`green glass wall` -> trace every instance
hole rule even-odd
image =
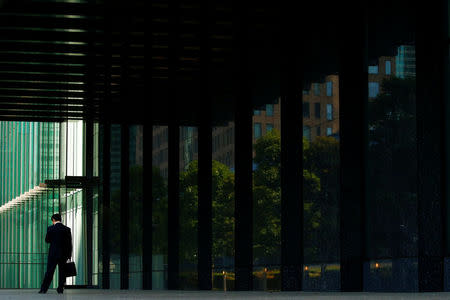
[[[46,227],[51,225],[50,216],[55,213],[61,213],[63,223],[71,228],[73,243],[73,259],[77,266],[78,276],[67,279],[66,284],[86,285],[88,281],[87,267],[88,259],[92,259],[92,274],[98,274],[98,216],[98,189],[93,187],[93,220],[86,220],[86,200],[83,191],[83,186],[76,188],[67,183],[67,176],[85,176],[85,127],[82,121],[71,121],[59,123],[20,122],[0,121],[0,128],[0,288],[39,288],[46,269],[48,246],[45,242]],[[92,255],[87,255],[87,221],[92,222],[93,232]],[[98,165],[98,125],[94,129],[94,165]],[[57,185],[49,185],[47,181],[60,179],[62,183]],[[98,176],[98,166],[94,166],[94,176]],[[97,277],[93,275],[93,285],[98,283]],[[55,287],[56,281],[51,286]]]
[[[55,190],[45,189],[43,185],[46,179],[59,179],[59,151],[60,123],[52,123],[10,122],[3,121],[0,124],[0,143],[1,147],[0,166],[0,226],[1,230],[0,243],[0,288],[36,288],[40,286],[45,269],[48,247],[44,242],[46,227],[50,224],[50,215],[59,210],[58,204],[59,193]]]

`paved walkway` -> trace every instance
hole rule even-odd
[[[109,290],[66,290],[63,295],[56,294],[56,290],[49,290],[47,294],[37,294],[38,290],[0,290],[0,300],[7,300],[42,299],[88,299],[93,300],[134,299],[193,299],[197,300],[204,299],[260,299],[265,300],[286,299],[311,299],[315,300],[324,299],[348,299],[355,300],[360,299],[367,300],[371,299],[376,300],[380,299],[385,300],[389,299],[402,300],[428,299],[437,300],[450,299],[450,293],[319,293],[297,292],[276,292],[272,293],[266,292],[229,292],[203,291],[131,291]]]

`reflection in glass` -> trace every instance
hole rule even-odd
[[[305,291],[324,291],[339,290],[340,286],[339,241],[339,128],[338,110],[332,110],[339,107],[339,75],[331,74],[317,78],[312,82],[305,82],[304,88],[316,87],[316,89],[326,90],[327,93],[303,94],[303,103],[313,103],[315,108],[315,118],[303,118],[303,191],[304,211],[303,215],[304,229],[303,235],[304,241],[304,255],[303,286]]]
[[[82,121],[70,121],[59,123],[19,122],[7,122],[1,121],[0,126],[0,222],[1,229],[0,242],[0,288],[39,288],[45,272],[48,252],[48,246],[45,242],[45,236],[51,215],[58,212],[62,214],[62,221],[71,228],[73,241],[73,259],[77,265],[78,276],[66,279],[67,284],[87,285],[87,263],[88,259],[86,233],[86,207],[83,189],[70,187],[59,182],[69,176],[83,176],[84,132]],[[98,193],[94,188],[94,201]],[[97,214],[94,202],[94,219]],[[94,257],[97,248],[94,240]],[[95,222],[93,235],[97,234]],[[56,280],[50,287],[56,287]],[[59,276],[57,270],[55,276]]]
[[[212,159],[212,249],[213,273],[213,290],[233,290],[235,277],[234,268],[234,215],[235,197],[234,191],[235,187],[234,164],[234,153],[235,149],[234,136],[234,122],[229,122],[226,126],[212,127],[212,140],[221,141],[213,148]]]
[[[198,171],[198,130],[194,127],[180,127],[180,213],[180,268],[179,272],[181,289],[198,289],[198,272],[197,268],[198,264]]]
[[[417,257],[418,253],[417,242],[417,148],[416,115],[415,48],[411,32],[405,31],[403,26],[396,28],[387,28],[379,22],[377,16],[373,15],[369,21],[372,29],[369,33],[369,60],[385,68],[378,74],[369,74],[368,121],[367,212],[366,216],[367,224],[367,254],[369,261],[364,265],[365,289],[369,291],[414,291],[418,289]],[[404,23],[411,25],[414,18],[402,10]],[[382,47],[370,37],[378,37],[381,33],[386,38]],[[395,12],[396,6],[391,3],[392,9],[386,6],[386,11]],[[394,13],[385,18],[398,18]]]
[[[120,289],[120,240],[121,238],[120,233],[121,231],[120,226],[120,221],[121,183],[121,125],[115,124],[111,124],[111,137],[110,168],[111,172],[110,177],[110,214],[111,218],[110,223],[110,267],[110,289]]]
[[[272,130],[264,132],[264,135],[258,135],[255,130],[253,137],[253,213],[254,217],[253,236],[253,276],[254,280],[253,284],[255,290],[281,290],[281,284],[280,270],[281,244],[281,179],[280,175],[281,159],[281,141],[280,130],[281,126],[280,103],[278,98],[273,105],[273,115],[268,117],[266,111],[262,111],[261,115],[253,115],[253,121],[254,125],[269,122],[274,125]]]
[[[143,192],[143,125],[132,125],[129,129],[130,132],[129,155],[129,231],[129,289],[141,289],[143,272],[142,265],[142,251],[143,247],[142,240],[143,235],[142,226]]]
[[[152,210],[153,214],[152,219],[152,225],[153,231],[152,240],[152,289],[157,290],[167,289],[167,280],[168,276],[167,269],[168,241],[168,192],[167,188],[168,164],[168,126],[153,126],[152,172]]]

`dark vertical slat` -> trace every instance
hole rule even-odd
[[[298,69],[297,57],[300,57],[297,39],[291,39],[295,34],[295,10],[291,4],[283,7],[281,15],[281,32],[283,39],[284,46],[281,70],[281,193],[281,265],[281,290],[286,291],[298,291],[302,289],[303,242],[303,203],[302,182],[303,158],[302,139],[302,95],[295,92],[303,90],[301,77],[302,69]]]
[[[443,133],[444,119],[449,116],[444,115],[444,88],[447,83],[443,81],[445,64],[444,58],[448,49],[447,25],[444,17],[448,12],[442,13],[444,7],[442,1],[437,1],[420,8],[422,16],[427,16],[427,18],[418,18],[416,41],[416,84],[417,140],[418,162],[418,258],[419,292],[434,292],[443,291],[444,285],[444,216],[444,197],[443,170],[442,166],[445,137]]]
[[[110,289],[110,253],[111,249],[110,244],[110,214],[111,216],[110,207],[110,165],[111,161],[110,157],[111,137],[111,127],[110,123],[105,123],[103,126],[103,175],[102,173],[103,181],[103,187],[102,192],[103,196],[102,201],[102,289]]]
[[[444,169],[443,170],[443,176],[442,180],[443,186],[443,197],[444,201],[442,210],[445,216],[444,222],[445,226],[443,232],[445,244],[444,249],[444,256],[449,257],[450,255],[450,211],[450,185],[446,184],[450,177],[450,117],[450,101],[449,103],[450,95],[450,41],[448,41],[443,49],[443,70],[442,79],[444,83],[443,90],[443,120],[442,120],[444,128],[442,133],[443,135],[443,151],[444,155],[442,157]],[[442,11],[444,24],[449,24],[449,14],[447,13],[450,5],[447,0],[441,0],[444,4],[444,8]],[[450,33],[448,27],[444,26],[444,32],[443,37],[448,38]]]
[[[93,148],[93,124],[92,120],[87,120],[85,124],[86,124],[86,136],[85,169],[87,182],[87,186],[85,188],[86,217],[86,239],[87,262],[87,285],[92,287],[93,264],[92,255],[94,254],[93,251],[93,187],[92,183],[93,171],[93,157],[94,153]]]
[[[234,31],[234,38],[236,42],[236,53],[238,65],[235,73],[236,85],[235,126],[235,275],[235,289],[243,291],[248,290],[252,290],[253,286],[252,270],[253,266],[253,241],[252,237],[253,229],[253,204],[252,181],[252,101],[250,96],[248,56],[249,56],[248,25],[248,16],[249,12],[248,3],[237,1],[233,3],[235,19],[233,21]]]
[[[130,117],[129,110],[129,106],[123,105],[125,113],[125,123],[121,127],[121,188],[120,217],[121,228],[120,232],[121,236],[120,249],[120,264],[121,280],[120,289],[129,289],[129,253],[130,235],[129,231],[130,213],[130,197],[129,192],[130,188],[129,175],[129,143],[130,138],[129,127]],[[130,38],[131,32],[131,13],[132,5],[124,7],[118,3],[117,10],[117,16],[118,20],[121,24],[120,40],[121,44],[120,51],[120,62],[121,66],[120,77],[120,102],[123,103],[130,101],[128,98],[130,94],[129,87],[130,82],[129,77]]]
[[[169,125],[169,142],[168,183],[168,263],[168,289],[177,289],[179,286],[179,246],[180,232],[179,225],[180,227],[179,212],[179,144],[180,146],[179,138],[179,125]]]
[[[180,170],[180,131],[178,117],[179,112],[176,107],[172,108],[172,113],[169,117],[169,134],[168,191],[168,234],[169,238],[168,243],[168,286],[169,290],[179,289],[179,270],[180,260],[179,256],[180,248],[180,196],[179,192]],[[168,95],[169,99],[168,103],[177,103],[177,88],[178,52],[177,52],[179,37],[178,39],[179,23],[179,0],[174,0],[169,3],[169,50],[168,54],[169,66],[169,88]]]
[[[121,235],[120,244],[120,289],[128,289],[129,285],[129,240],[130,236],[129,231],[130,226],[129,225],[130,221],[129,206],[130,199],[129,194],[129,126],[126,124],[122,124],[121,127],[121,189],[120,212],[120,237]]]
[[[201,77],[200,79],[203,83],[204,89],[202,94],[204,109],[200,122],[198,144],[199,142],[198,175],[198,254],[198,281],[200,290],[212,290],[212,154],[211,101],[208,86],[209,86],[208,73],[210,60],[209,33],[209,17],[208,0],[201,1],[201,29],[200,62]]]
[[[93,189],[92,180],[93,174],[94,136],[94,126],[93,122],[94,116],[94,106],[93,104],[96,91],[95,80],[96,68],[95,57],[97,50],[95,47],[94,25],[91,18],[88,22],[89,26],[88,55],[88,61],[86,69],[87,79],[87,92],[85,122],[85,175],[88,183],[85,188],[86,218],[86,250],[88,255],[87,266],[87,285],[92,287],[93,269],[93,262],[92,258],[93,252]]]
[[[212,196],[212,157],[211,153],[212,137],[211,125],[203,121],[199,128],[199,168],[198,172],[199,176],[198,181],[199,179],[198,191],[199,195],[198,206],[198,252],[199,254],[198,263],[199,290],[212,290]]]
[[[153,138],[153,122],[154,114],[160,112],[153,110],[153,101],[158,101],[153,99],[151,92],[150,94],[150,98],[152,105],[150,105],[150,119],[144,120],[143,137],[143,184],[142,188],[143,192],[143,206],[142,215],[143,225],[142,235],[143,267],[143,289],[152,289],[152,265],[153,231],[152,227],[153,205],[153,190],[148,187],[153,187],[152,180],[152,160]],[[152,45],[155,43],[151,35],[150,40],[150,46],[146,50],[147,55],[150,57],[146,64],[150,73],[150,77],[151,77],[153,65],[152,54]],[[150,28],[150,32],[152,32],[152,21],[147,22],[147,29]],[[152,90],[153,80],[149,80],[149,89]],[[150,16],[152,16],[151,6],[150,4]]]
[[[363,291],[363,267],[365,252],[364,228],[365,221],[366,181],[367,147],[367,105],[368,93],[367,48],[367,18],[365,5],[358,1],[352,1],[342,6],[344,17],[350,10],[354,11],[355,18],[341,18],[340,61],[340,80],[339,84],[340,114],[340,159],[341,163],[340,180],[341,184],[340,203],[340,241],[341,291]]]
[[[146,125],[145,123],[143,135],[143,187],[142,185],[143,193],[143,208],[142,212],[143,228],[143,237],[142,235],[143,243],[143,289],[152,289],[152,238],[153,234],[152,225],[153,207],[152,205],[153,201],[152,190],[148,187],[153,187],[152,180],[152,155],[153,133],[152,123]]]

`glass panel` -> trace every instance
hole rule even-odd
[[[120,289],[120,238],[121,240],[120,231],[120,222],[121,210],[120,206],[121,198],[121,125],[113,124],[111,126],[110,168],[111,172],[110,179],[110,215],[111,219],[109,224],[110,228],[110,289]]]
[[[235,277],[234,268],[234,212],[235,202],[234,191],[235,187],[234,164],[234,153],[235,149],[234,136],[234,122],[228,122],[227,126],[213,127],[212,131],[213,141],[216,136],[225,141],[212,154],[212,222],[213,226],[212,237],[213,285],[213,290],[234,290],[234,281]]]
[[[157,290],[167,289],[167,280],[168,276],[167,269],[168,239],[168,192],[167,188],[168,164],[168,158],[167,154],[168,148],[168,126],[153,126],[152,173],[152,193],[153,199],[152,210],[153,214],[152,219],[153,228],[152,268],[152,289]]]
[[[267,117],[253,116],[253,121],[255,126],[263,121],[268,121],[275,126],[272,130],[266,131],[264,135],[257,135],[256,130],[253,137],[254,151],[253,162],[254,166],[253,175],[253,204],[254,208],[253,251],[254,258],[253,265],[254,290],[280,290],[281,286],[280,272],[281,238],[281,215],[280,211],[281,207],[281,190],[280,171],[281,139],[280,134],[281,124],[280,105],[279,98],[274,105],[274,113],[273,117]]]
[[[261,123],[254,123],[254,137],[256,138],[260,138],[262,134],[262,130]]]
[[[198,130],[194,127],[180,127],[180,207],[180,277],[180,289],[198,289],[198,273],[197,269],[198,263],[198,188]]]
[[[338,291],[340,287],[340,279],[339,208],[339,119],[335,118],[333,114],[339,115],[339,111],[333,111],[333,107],[339,108],[339,76],[332,66],[321,66],[321,58],[316,58],[320,61],[314,66],[318,69],[312,74],[305,74],[305,87],[312,86],[320,86],[327,90],[326,94],[303,95],[303,103],[315,102],[315,118],[303,118],[303,198],[304,204],[303,221],[304,229],[303,234],[304,246],[303,287],[305,291]],[[326,57],[334,63],[338,60],[337,53],[325,52]],[[320,112],[320,108],[326,108],[326,114]],[[331,137],[331,132],[334,128],[336,136]],[[320,67],[326,70],[320,72]],[[328,136],[322,136],[323,131]]]
[[[83,176],[84,137],[82,121],[70,121],[62,123],[14,122],[2,122],[0,124],[0,172],[1,176],[0,181],[0,225],[2,234],[0,238],[0,288],[39,288],[42,282],[47,262],[48,246],[45,242],[45,235],[47,231],[47,226],[51,225],[50,218],[52,214],[59,212],[62,216],[62,222],[71,228],[73,240],[73,258],[77,265],[78,277],[67,279],[67,284],[76,284],[83,285],[87,283],[86,268],[87,264],[86,241],[85,207],[83,203],[83,194],[82,189],[75,189],[64,186],[51,187],[49,180],[64,179],[66,175],[77,176]],[[56,287],[58,281],[54,280],[50,287]],[[57,269],[54,278],[58,276]]]
[[[129,235],[129,289],[142,289],[142,284],[143,273],[142,264],[142,254],[143,246],[142,241],[143,233],[142,229],[143,189],[143,126],[138,125],[134,125],[129,128],[130,135],[129,148],[129,196],[130,200],[129,205],[129,226],[130,230]]]
[[[266,107],[266,116],[272,117],[274,113],[274,105],[272,104],[267,104]]]
[[[368,260],[364,267],[364,288],[368,291],[416,291],[418,287],[417,257],[418,253],[417,204],[417,157],[415,63],[415,12],[407,1],[385,2],[382,8],[377,1],[370,1],[369,30],[369,60],[377,61],[392,61],[391,70],[395,77],[386,74],[368,75],[369,87],[368,112],[368,166],[366,215],[367,227],[366,247]]]
[[[326,82],[327,96],[331,97],[333,94],[333,83],[332,81],[328,81]]]
[[[385,73],[386,75],[390,75],[391,73],[391,62],[392,61],[389,60],[385,61]]]
[[[310,103],[308,102],[304,102],[303,105],[303,117],[305,118],[309,118],[310,116]]]
[[[334,119],[333,110],[333,103],[331,104],[326,104],[327,114],[327,121],[332,121]]]
[[[374,65],[376,66],[369,66],[368,69],[368,73],[371,74],[378,74],[378,65]]]

